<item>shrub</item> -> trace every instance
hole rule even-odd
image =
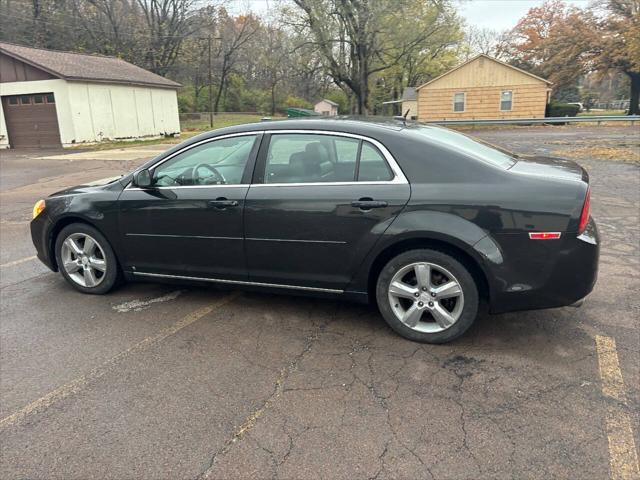
[[[545,116],[548,117],[566,117],[564,116],[575,117],[578,113],[581,108],[577,105],[568,104],[564,103],[552,103],[546,105],[546,109]]]

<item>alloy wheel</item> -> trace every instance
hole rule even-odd
[[[392,278],[388,288],[388,298],[392,311],[400,321],[408,327],[416,331],[426,333],[436,333],[441,332],[449,328],[459,320],[464,306],[464,295],[459,281],[447,270],[441,266],[427,262],[418,262],[407,265],[399,270]]]
[[[90,288],[98,286],[103,280],[108,268],[103,248],[100,245],[93,237],[83,233],[75,233],[68,236],[62,244],[61,251],[61,256],[63,267],[68,275],[74,282],[83,287]]]

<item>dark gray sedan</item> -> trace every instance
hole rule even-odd
[[[547,158],[522,157],[444,128],[389,122],[305,119],[252,124],[211,131],[185,141],[124,177],[62,191],[36,203],[30,231],[40,259],[82,293],[107,293],[121,280],[202,282],[375,301],[389,326],[408,339],[436,343],[451,341],[469,328],[484,304],[490,313],[565,306],[582,300],[593,288],[597,274],[599,243],[596,227],[589,215],[589,181],[587,173],[574,162]]]

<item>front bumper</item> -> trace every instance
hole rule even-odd
[[[491,298],[491,313],[502,313],[512,311],[551,308],[569,306],[584,299],[593,289],[597,279],[600,244],[599,234],[594,220],[590,218],[587,228],[582,235],[566,233],[561,240],[532,241],[527,238],[504,240],[506,247],[503,251],[508,268],[504,268],[498,278],[498,286]]]
[[[30,228],[32,241],[36,249],[38,259],[53,271],[57,271],[56,260],[52,257],[53,251],[51,244],[51,234],[53,225],[45,210],[37,217],[31,221]]]

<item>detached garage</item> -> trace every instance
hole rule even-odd
[[[110,140],[131,139],[179,134],[180,130],[176,91],[179,84],[117,58],[38,49],[0,42],[0,148],[45,147],[66,146]]]

